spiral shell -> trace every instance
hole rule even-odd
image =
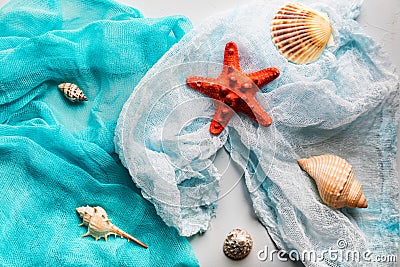
[[[66,98],[73,102],[80,101],[88,101],[88,99],[83,92],[76,84],[70,83],[62,83],[58,85],[58,88],[62,91]]]
[[[332,28],[326,15],[313,10],[298,3],[290,3],[280,8],[275,15],[271,23],[271,31],[272,39],[281,54],[291,61],[298,64],[304,64],[309,63],[315,60],[319,57],[330,40],[332,41]]]
[[[140,245],[145,248],[149,247],[142,242],[132,236],[111,223],[111,221],[108,217],[107,213],[103,208],[98,206],[97,207],[83,206],[75,209],[79,215],[84,221],[79,226],[87,226],[89,231],[81,237],[89,236],[90,235],[94,237],[96,241],[103,237],[107,242],[107,238],[109,234],[119,235]]]
[[[304,159],[299,159],[298,163],[302,169],[308,173],[315,181],[317,185],[319,193],[323,201],[329,206],[336,209],[346,206],[353,208],[364,208],[368,207],[367,201],[362,191],[361,183],[354,179],[354,174],[351,165],[346,160],[334,155],[322,155],[320,156],[316,156]]]
[[[250,235],[247,231],[240,229],[236,228],[238,229],[233,229],[227,236],[224,242],[223,249],[224,252],[226,256],[234,260],[239,260],[245,258],[251,251],[253,245],[253,241]]]

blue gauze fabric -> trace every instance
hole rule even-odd
[[[135,86],[150,67],[192,27],[186,18],[177,16],[154,19],[143,18],[138,10],[109,1],[98,0],[82,1],[12,1],[0,9],[0,190],[0,217],[1,223],[0,266],[199,266],[194,252],[186,239],[179,236],[176,230],[167,226],[157,214],[153,206],[141,196],[114,151],[113,136],[119,112]],[[74,209],[83,205],[100,206],[104,208],[114,224],[147,244],[149,248],[145,249],[125,239],[109,237],[108,242],[102,240],[97,242],[91,237],[80,238],[88,229],[77,225],[82,221]],[[70,103],[56,87],[61,82],[77,83],[90,100],[84,103]]]
[[[216,152],[223,146],[228,150],[233,160],[242,167],[255,212],[278,247],[287,251],[297,251],[301,254],[312,251],[319,253],[320,260],[303,259],[306,266],[352,266],[355,261],[323,257],[322,252],[330,249],[360,253],[361,262],[365,253],[371,256],[396,254],[399,242],[398,179],[396,168],[396,136],[399,84],[398,79],[379,46],[364,33],[355,20],[359,13],[360,1],[301,1],[306,5],[329,16],[333,29],[334,45],[326,48],[319,60],[306,65],[298,65],[287,61],[277,50],[270,37],[270,23],[276,11],[288,1],[275,1],[255,3],[223,13],[210,19],[187,35],[162,58],[143,78],[123,108],[116,130],[116,147],[121,159],[146,198],[150,200],[166,223],[177,228],[182,235],[189,236],[206,230],[214,214],[219,195],[220,175],[213,163]],[[189,88],[185,83],[187,76],[217,77],[221,71],[225,44],[231,40],[238,44],[240,60],[243,71],[249,73],[268,67],[277,67],[281,72],[280,77],[256,94],[256,98],[272,117],[274,122],[271,127],[260,127],[242,114],[235,115],[221,135],[213,137],[209,132],[209,124],[214,112],[213,100]],[[327,153],[334,154],[346,159],[353,167],[356,179],[360,181],[369,204],[367,209],[343,208],[335,211],[321,201],[314,181],[298,167],[297,159]]]

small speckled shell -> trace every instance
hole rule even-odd
[[[253,241],[250,235],[247,231],[240,229],[233,229],[227,236],[224,242],[223,249],[224,252],[226,256],[234,260],[239,260],[245,258],[251,251],[253,245]]]
[[[82,90],[75,84],[71,83],[62,83],[58,85],[58,88],[62,91],[66,98],[73,102],[80,101],[88,101],[88,99],[84,94]]]
[[[334,155],[322,155],[298,160],[298,163],[302,169],[308,173],[315,181],[317,185],[319,193],[323,201],[329,206],[333,208],[341,208],[345,206],[353,208],[357,207],[360,208],[366,208],[368,205],[365,197],[362,191],[361,183],[354,179],[354,174],[351,165],[346,160]]]
[[[313,10],[298,3],[290,3],[280,8],[275,15],[271,23],[271,31],[272,39],[281,54],[291,61],[298,64],[304,64],[309,63],[315,60],[319,57],[330,40],[332,41],[332,28],[326,15]]]

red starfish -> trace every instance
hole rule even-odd
[[[186,79],[186,84],[193,89],[202,93],[214,99],[214,103],[216,110],[210,126],[210,134],[219,135],[227,125],[229,121],[236,112],[240,112],[245,114],[256,122],[263,126],[268,126],[272,123],[272,119],[264,109],[259,105],[254,96],[257,91],[262,87],[277,78],[281,72],[276,68],[269,68],[248,74],[242,72],[240,65],[237,45],[233,41],[226,44],[224,55],[224,65],[221,74],[216,78],[207,78],[195,76],[191,76]]]

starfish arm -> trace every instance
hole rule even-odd
[[[211,98],[218,100],[220,99],[220,95],[221,85],[219,85],[217,80],[213,78],[207,78],[196,76],[189,76],[191,77],[187,77],[186,82],[187,85],[193,89],[206,95]]]
[[[215,109],[214,117],[213,118],[210,125],[210,132],[215,135],[219,135],[224,129],[230,120],[233,116],[235,114],[233,110],[223,103],[219,101],[214,101]]]
[[[241,66],[240,68],[238,49],[236,43],[232,42],[230,42],[226,44],[224,52],[224,70],[230,71],[229,68],[230,67],[238,71],[241,71]]]
[[[276,68],[267,68],[262,70],[248,74],[247,75],[259,88],[263,88],[262,87],[276,79],[280,74],[279,70]]]
[[[259,104],[255,99],[249,99],[246,106],[241,110],[240,111],[240,112],[245,114],[259,124],[265,127],[266,127],[272,124],[272,119],[269,115]]]

